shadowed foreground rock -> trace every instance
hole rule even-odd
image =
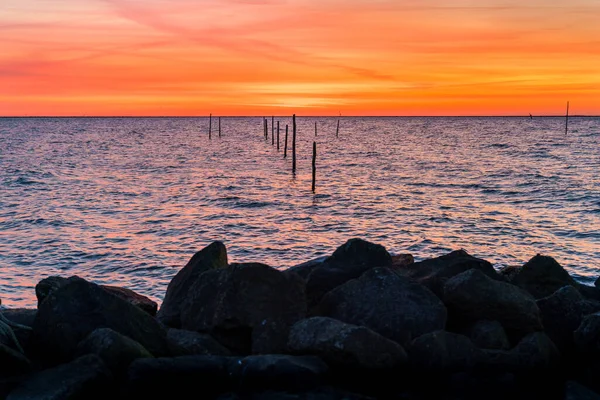
[[[35,286],[39,301],[38,310],[5,310],[1,312],[24,326],[16,326],[7,318],[0,325],[0,399],[172,399],[187,398],[220,399],[445,399],[519,399],[595,399],[600,388],[600,303],[596,298],[599,288],[581,286],[551,257],[536,256],[524,266],[497,274],[488,262],[459,251],[415,263],[411,255],[390,256],[383,246],[352,238],[329,257],[312,260],[283,272],[259,263],[228,265],[225,246],[217,241],[196,254],[173,280],[157,318],[139,295],[125,288],[103,287],[78,278],[49,277]]]

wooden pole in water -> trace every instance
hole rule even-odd
[[[211,139],[211,135],[212,123],[212,114],[210,114],[209,117],[209,139]]]
[[[296,133],[297,129],[296,124],[296,117],[294,113],[293,116],[293,126],[292,147],[292,171],[295,172],[296,170]]]
[[[316,142],[313,141],[313,146],[312,165],[312,190],[313,194],[315,192],[316,172]]]
[[[315,138],[317,135],[317,123],[315,120]]]
[[[274,121],[274,116],[272,116],[272,126],[271,124],[272,130],[272,145],[274,145],[274,130],[275,126]]]
[[[336,137],[338,137],[339,133],[339,129],[340,121],[339,118],[337,122]]]
[[[277,151],[279,151],[280,147],[279,145],[280,141],[280,121],[277,121]]]
[[[218,117],[218,135],[220,139],[221,136],[221,117]]]
[[[565,134],[566,136],[568,132],[568,128],[569,110],[569,100],[567,103],[566,117],[565,126]]]
[[[265,140],[269,139],[268,138],[268,133],[267,120],[268,119],[264,118],[264,132]]]
[[[287,154],[288,136],[288,125],[286,124],[285,134],[284,151],[284,158],[287,158]]]

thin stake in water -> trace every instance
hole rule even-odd
[[[285,134],[284,151],[284,158],[287,158],[287,154],[288,136],[288,125],[286,124],[285,130]]]
[[[220,139],[221,136],[221,117],[218,117],[218,135]]]
[[[268,140],[268,133],[267,120],[268,119],[264,118],[264,132],[265,140]]]
[[[280,123],[281,122],[277,121],[277,150],[278,152],[280,148],[279,144],[280,142],[279,137],[280,139]]]
[[[294,113],[293,116],[293,127],[292,148],[292,171],[295,172],[296,170],[296,127],[296,117]]]
[[[275,128],[274,121],[274,116],[272,116],[272,126],[271,124],[272,130],[272,146],[274,143],[274,126]]]
[[[566,136],[568,132],[568,128],[569,112],[569,101],[567,101],[566,119],[565,124],[565,134]]]
[[[313,141],[313,146],[312,165],[312,190],[313,194],[315,192],[316,172],[316,142]]]
[[[211,139],[211,135],[212,123],[212,114],[210,114],[209,117],[209,139]]]
[[[339,118],[337,122],[336,137],[338,137],[339,133],[339,129],[340,121]]]

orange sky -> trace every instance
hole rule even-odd
[[[600,0],[458,1],[418,0],[1,0],[0,15],[0,115],[220,115],[279,115],[295,113],[302,115],[350,115],[493,115],[564,114],[567,99],[574,114],[600,114]]]

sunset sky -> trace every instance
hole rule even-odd
[[[0,115],[285,115],[294,112],[301,115],[494,115],[563,114],[568,99],[574,114],[600,114],[600,0],[532,0],[526,1],[478,0],[445,1],[433,0],[2,0],[0,6]]]

